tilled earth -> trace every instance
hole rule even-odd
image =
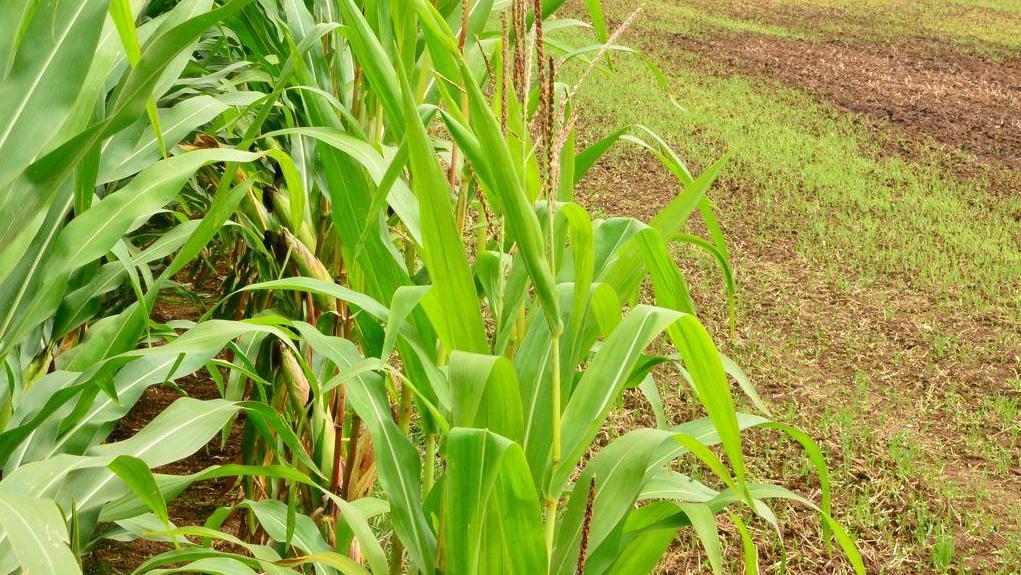
[[[931,138],[939,144],[972,152],[985,160],[1021,167],[1021,60],[996,61],[939,48],[927,50],[920,46],[892,46],[850,43],[837,41],[823,43],[737,34],[723,34],[706,39],[673,35],[669,41],[678,49],[694,53],[732,72],[766,78],[816,94],[841,108],[894,124],[916,139]]]

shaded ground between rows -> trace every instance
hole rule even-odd
[[[220,394],[213,380],[204,368],[176,381],[175,386],[158,385],[147,388],[127,415],[120,419],[107,441],[112,442],[128,439],[136,434],[176,400],[183,397],[182,391],[190,397],[206,400],[219,398]],[[228,506],[237,502],[237,491],[232,489],[234,482],[230,477],[195,483],[179,496],[168,502],[168,513],[172,522],[179,527],[196,525],[201,526],[218,507]],[[138,539],[126,543],[108,539],[101,542],[86,560],[86,574],[103,575],[107,573],[129,573],[148,559],[172,548],[166,544]],[[189,457],[154,470],[154,472],[172,475],[190,475],[214,466],[240,463],[241,439],[241,424],[236,422],[224,442],[219,434],[204,447]],[[159,323],[174,320],[198,320],[201,312],[193,302],[178,302],[162,298],[153,311],[153,319]],[[241,525],[236,516],[229,519],[221,529],[235,535]]]

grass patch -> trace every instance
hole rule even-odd
[[[698,36],[711,32],[725,31],[730,32],[755,34],[795,40],[809,40],[818,39],[818,35],[810,30],[797,30],[774,23],[766,23],[730,15],[715,11],[710,11],[689,3],[678,4],[661,0],[653,0],[646,10],[646,19],[643,25],[664,32],[675,34]]]

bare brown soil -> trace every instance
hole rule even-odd
[[[229,477],[195,483],[179,496],[167,504],[171,522],[178,526],[201,525],[218,507],[230,505],[235,502],[229,492],[233,484]],[[137,540],[125,543],[105,539],[87,559],[86,566],[89,573],[129,573],[146,560],[172,548],[168,545],[153,541]],[[204,448],[187,458],[156,469],[155,473],[175,475],[189,475],[214,466],[240,462],[241,436],[241,423],[236,423],[222,447],[220,434],[213,438]],[[126,416],[120,420],[107,441],[119,441],[133,436],[182,395],[178,390],[168,386],[153,386],[146,390]],[[153,312],[153,319],[159,322],[180,319],[197,320],[201,313],[192,302],[168,298],[159,300]],[[174,382],[190,397],[201,399],[215,399],[220,397],[214,381],[204,369]],[[233,517],[224,528],[229,533],[239,526]]]
[[[228,493],[233,482],[228,478],[195,483],[177,498],[168,503],[168,511],[172,522],[177,526],[202,525],[217,507],[229,505],[233,502]],[[236,463],[240,452],[240,425],[236,425],[222,449],[219,435],[205,447],[186,459],[155,469],[153,472],[174,475],[186,475],[196,473],[212,466]],[[124,543],[107,540],[96,549],[91,559],[106,568],[119,572],[130,572],[144,561],[162,552],[169,550],[170,546],[155,542],[140,540]],[[131,437],[182,395],[169,387],[150,387],[139,399],[135,406],[126,417],[120,420],[109,441],[117,441]],[[202,399],[212,399],[220,397],[212,380],[204,373],[200,376],[189,376],[176,382],[191,397]]]
[[[858,10],[826,2],[813,3],[784,0],[731,0],[727,2],[714,2],[710,0],[688,0],[699,11],[721,14],[739,21],[753,22],[815,37],[821,35],[836,40],[883,45],[892,50],[918,50],[926,52],[942,52],[950,50],[972,54],[991,54],[995,57],[1009,57],[1014,54],[1009,48],[974,37],[960,36],[950,40],[944,35],[912,20],[913,15],[904,10],[906,2],[861,2]],[[990,10],[981,6],[947,2],[937,8],[946,20],[993,26],[1008,22],[1017,23],[1017,18]]]
[[[895,49],[880,45],[836,42],[819,43],[749,35],[727,34],[718,36],[698,38],[675,35],[668,37],[673,47],[692,52],[729,71],[767,78],[817,94],[844,109],[889,122],[917,138],[930,137],[939,143],[967,150],[985,159],[1021,167],[1021,60],[995,61],[948,51],[923,51],[910,47]]]

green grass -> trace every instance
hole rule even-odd
[[[681,35],[702,35],[709,31],[725,31],[756,34],[781,38],[804,40],[818,39],[818,35],[810,30],[796,30],[786,26],[770,23],[763,23],[752,20],[704,10],[688,3],[679,4],[660,0],[653,0],[645,12],[645,21],[644,26],[653,27],[661,31]]]

